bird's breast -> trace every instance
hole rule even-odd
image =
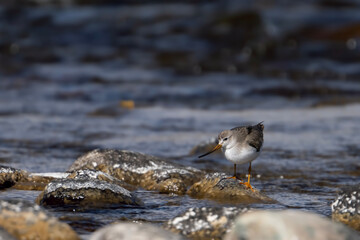
[[[254,148],[250,146],[245,146],[247,147],[234,147],[229,149],[225,149],[224,152],[226,159],[236,164],[242,164],[250,162],[254,160],[259,156],[260,152],[259,152]]]

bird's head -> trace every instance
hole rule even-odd
[[[234,138],[233,140],[232,132],[229,130],[224,130],[226,131],[222,131],[218,136],[218,145],[223,148],[227,148],[227,147],[232,145]]]
[[[226,131],[222,131],[218,136],[218,142],[216,146],[210,151],[198,157],[200,158],[212,153],[217,150],[221,148],[228,148],[234,144],[232,134],[230,130],[224,130]]]

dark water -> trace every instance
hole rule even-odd
[[[256,208],[297,208],[330,216],[330,204],[340,187],[359,182],[360,170],[359,154],[360,130],[360,5],[355,1],[248,1],[216,1],[196,3],[149,1],[145,4],[117,3],[106,1],[100,5],[85,1],[58,1],[45,4],[32,0],[0,4],[0,163],[34,172],[64,172],[79,155],[95,148],[109,148],[126,149],[164,157],[172,161],[211,171],[218,170],[231,173],[232,165],[221,156],[210,156],[204,160],[188,155],[192,147],[217,135],[219,131],[243,124],[265,122],[265,145],[262,153],[253,165],[253,185],[281,203],[250,206]],[[48,209],[54,214],[70,224],[81,234],[85,235],[105,224],[118,220],[145,221],[160,224],[190,207],[220,205],[213,201],[193,199],[187,196],[167,196],[139,189],[136,193],[145,201],[145,207],[126,207],[118,209]],[[33,201],[40,192],[32,191],[7,190],[0,192],[1,199],[17,198]],[[122,108],[120,103],[125,100],[134,100],[135,109]],[[241,166],[238,171],[246,172],[247,166]]]

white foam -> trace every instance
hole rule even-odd
[[[57,172],[51,172],[47,173],[32,173],[31,172],[30,177],[32,176],[45,177],[50,177],[58,179],[64,178],[68,177],[69,173]]]

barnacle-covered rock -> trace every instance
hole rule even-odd
[[[187,167],[167,161],[163,159],[156,157],[140,153],[122,150],[114,150],[106,149],[102,150],[98,149],[83,155],[76,160],[68,170],[72,171],[80,169],[94,169],[108,173],[113,176],[130,184],[140,186],[146,189],[158,191],[164,193],[169,193],[184,194],[188,186],[199,180],[203,173],[199,170],[191,167]]]
[[[202,180],[196,183],[191,186],[187,193],[192,197],[201,198],[207,198],[226,203],[242,203],[246,204],[255,203],[274,203],[275,201],[254,188],[254,191],[253,191],[242,184],[241,185],[239,180],[235,179],[228,179],[229,176],[223,173],[212,173],[206,175]]]
[[[41,205],[78,205],[90,207],[100,207],[117,204],[138,205],[142,205],[142,202],[129,191],[119,185],[108,183],[109,182],[94,179],[90,180],[85,179],[59,179],[48,184],[43,192],[37,198],[36,202]]]
[[[360,231],[360,185],[358,184],[341,190],[338,195],[335,201],[331,204],[332,212],[332,218],[336,221],[342,222],[359,231]]]
[[[241,213],[248,211],[248,208],[224,207],[204,207],[202,208],[190,208],[185,212],[174,218],[165,223],[164,227],[174,232],[179,233],[183,235],[192,239],[221,239],[231,227],[236,216]]]
[[[110,175],[101,171],[94,170],[90,169],[86,169],[82,170],[78,170],[71,173],[66,178],[78,180],[80,179],[83,180],[87,180],[96,179],[101,181],[105,181],[109,183],[118,185],[130,191],[135,190],[134,186],[129,184]]]
[[[0,166],[0,189],[6,188],[10,187],[14,185],[18,182],[24,179],[28,176],[28,173],[25,171],[18,169],[6,166]]]

